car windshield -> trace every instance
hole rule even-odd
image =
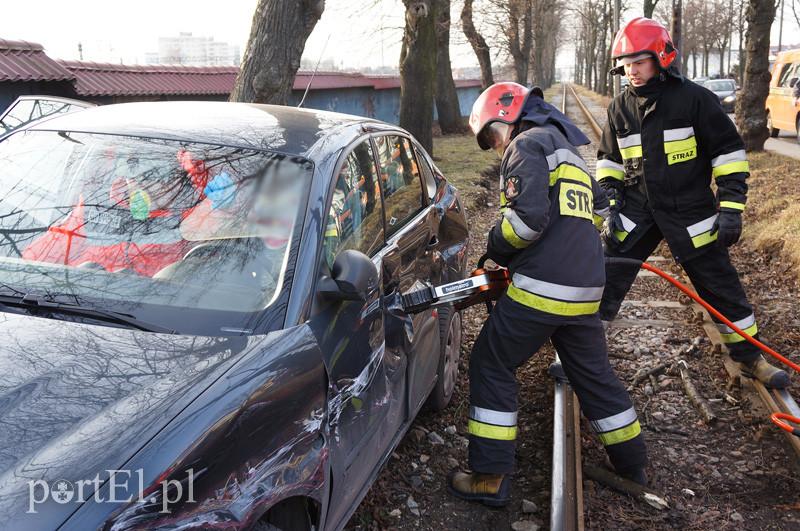
[[[735,87],[734,83],[730,81],[705,81],[704,86],[713,92],[735,91]]]
[[[230,147],[153,139],[69,132],[29,131],[15,134],[0,143],[0,185],[3,190],[0,201],[0,294],[8,291],[105,303],[101,306],[140,308],[148,305],[234,312],[259,312],[274,302],[282,286],[291,239],[299,234],[297,227],[313,168],[311,161],[281,154]]]

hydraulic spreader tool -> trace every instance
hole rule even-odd
[[[484,265],[487,258],[484,254],[479,261],[478,266],[467,279],[456,281],[436,287],[431,286],[402,295],[402,304],[406,313],[418,313],[430,308],[453,303],[454,309],[461,310],[480,303],[486,303],[488,308],[491,312],[491,301],[497,300],[505,291],[510,283],[510,277],[507,269],[485,269]]]
[[[478,266],[467,279],[457,281],[435,287],[431,286],[402,295],[402,304],[406,313],[418,313],[430,308],[443,305],[452,304],[457,311],[481,303],[486,303],[488,312],[492,310],[492,301],[499,299],[510,284],[510,276],[507,269],[485,269],[484,264],[488,257],[484,255],[479,261]],[[644,269],[656,274],[668,282],[702,306],[720,322],[724,323],[747,341],[756,346],[762,351],[800,373],[800,366],[788,359],[742,330],[688,287],[658,268],[646,262],[627,258],[607,257],[606,262],[631,266]],[[800,437],[800,418],[783,413],[773,413],[770,418],[774,424],[793,435]]]

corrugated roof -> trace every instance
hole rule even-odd
[[[14,81],[18,82],[33,81],[62,81],[75,79],[72,73],[45,54],[41,45],[24,41],[13,41],[0,39],[0,81]]]
[[[237,66],[205,67],[153,65],[127,65],[73,61],[58,61],[75,75],[75,90],[79,96],[110,96],[175,95],[227,95],[232,91],[239,70]]]

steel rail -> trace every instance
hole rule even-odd
[[[580,426],[580,410],[577,398],[568,382],[564,379],[556,377],[554,381],[553,438],[551,489],[550,529],[556,531],[580,531],[584,530]],[[562,113],[566,113],[567,85],[564,84],[562,95],[561,108]],[[560,360],[556,352],[555,364],[560,364]]]

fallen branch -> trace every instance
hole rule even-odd
[[[600,467],[588,464],[583,464],[583,472],[585,477],[644,502],[653,507],[660,510],[668,509],[670,507],[663,496],[654,492],[647,487],[618,476],[610,471]]]
[[[637,371],[634,376],[632,382],[626,390],[630,391],[638,385],[638,384],[652,376],[659,374],[665,371],[674,363],[674,359],[670,359],[650,368],[644,368]]]
[[[709,404],[698,392],[690,378],[688,370],[688,365],[684,360],[680,360],[677,365],[683,385],[685,393],[695,407],[701,415],[706,424],[712,424],[716,422],[717,417],[713,412]]]

